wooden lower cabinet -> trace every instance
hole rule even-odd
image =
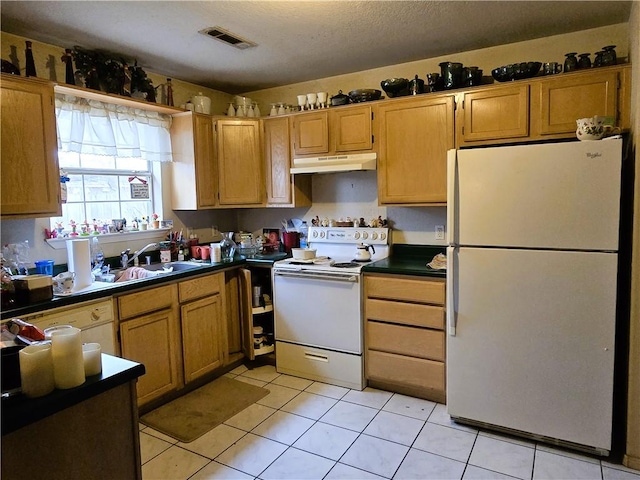
[[[223,360],[223,352],[220,344],[222,320],[220,294],[215,296],[191,302],[181,307],[182,347],[183,351],[185,384],[192,381],[222,366]]]
[[[446,402],[446,341],[444,317],[445,280],[399,275],[365,274],[365,373],[368,385],[439,402]]]
[[[179,388],[182,383],[182,377],[179,368],[180,358],[179,343],[178,318],[174,309],[171,308],[145,315],[120,323],[120,329],[122,357],[144,364],[146,371],[145,375],[139,378],[137,391],[138,399],[138,405],[143,405],[170,392]]]
[[[182,339],[182,350],[184,366],[184,381],[188,383],[224,365],[224,346],[226,342],[224,335],[224,311],[221,292],[221,288],[224,284],[223,274],[215,274],[181,282],[179,288],[181,303],[180,311]],[[188,292],[188,298],[199,298],[183,304],[183,292]]]
[[[191,382],[213,372],[226,364],[227,350],[226,300],[224,272],[195,277],[159,287],[142,290],[116,298],[122,357],[141,363],[146,367],[146,374],[140,377],[138,383],[138,405],[141,406],[182,388]]]

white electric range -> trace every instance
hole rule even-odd
[[[316,249],[316,259],[309,261],[287,259],[276,262],[273,268],[274,310],[276,349],[276,368],[279,372],[332,384],[361,390],[365,385],[363,359],[363,298],[361,270],[363,265],[370,262],[355,262],[356,245],[362,243],[370,245],[371,261],[375,261],[388,257],[389,249],[389,228],[328,227],[309,227],[309,248]]]

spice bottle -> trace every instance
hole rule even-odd
[[[25,41],[26,47],[25,53],[26,59],[26,71],[25,75],[28,77],[31,76],[36,77],[36,71],[34,59],[32,49],[32,41]]]

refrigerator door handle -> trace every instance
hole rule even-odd
[[[447,331],[450,336],[456,336],[457,317],[456,308],[455,285],[457,282],[456,276],[455,253],[455,247],[449,245],[446,250],[447,254],[447,271],[446,292],[446,315]]]
[[[456,183],[457,155],[457,150],[452,149],[447,151],[447,217],[446,240],[449,245],[456,243],[456,198],[457,192],[455,187]]]

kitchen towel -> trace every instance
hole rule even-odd
[[[269,390],[223,376],[140,417],[142,423],[185,443],[191,442],[267,395]]]
[[[86,239],[78,239],[76,240],[69,240],[66,242],[67,246],[68,260],[68,271],[75,272],[74,290],[79,290],[92,284],[91,267],[90,240]]]

